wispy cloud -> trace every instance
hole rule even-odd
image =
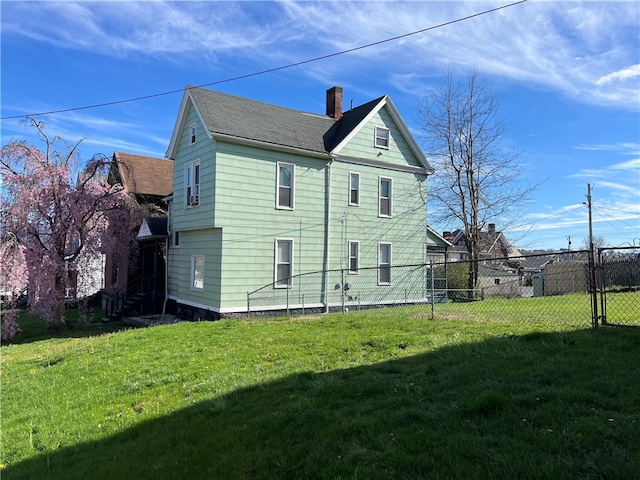
[[[145,155],[163,157],[168,144],[167,133],[170,129],[172,119],[168,118],[163,119],[155,118],[151,119],[141,114],[141,110],[135,109],[129,116],[122,113],[117,117],[110,117],[85,111],[68,112],[64,115],[56,116],[48,116],[45,123],[45,132],[52,138],[56,136],[71,144],[81,141],[80,152],[83,158],[88,158],[97,153],[109,155],[115,150],[125,151]],[[35,129],[31,128],[29,122],[23,120],[3,121],[2,138],[2,144],[6,144],[13,139],[21,139],[26,140],[36,145],[41,145],[41,141]],[[157,147],[152,150],[150,144]],[[49,105],[43,107],[47,109]]]
[[[597,85],[603,85],[612,82],[622,80],[626,80],[631,79],[636,77],[640,77],[640,63],[611,73],[599,78],[596,82]]]
[[[632,142],[621,142],[623,143],[609,144],[593,144],[595,145],[584,144],[572,147],[579,150],[600,151],[608,151],[622,154],[631,155],[640,155],[640,144]]]
[[[635,185],[635,189],[638,194],[640,194],[640,158],[611,164],[595,169],[591,168],[587,169],[582,169],[568,176],[568,178],[579,178],[588,180],[592,178],[610,178],[614,177],[623,180],[627,183],[630,182]]]
[[[189,62],[205,58],[211,64],[222,63],[227,55],[246,62],[247,69],[278,66],[348,49],[434,26],[506,4],[502,2],[359,2],[337,1],[303,2],[286,0],[278,2],[118,2],[116,9],[109,2],[38,2],[4,2],[3,7],[3,36],[23,36],[60,47],[114,56],[156,55],[172,62]],[[639,2],[529,2],[492,13],[322,62],[302,67],[308,75],[328,77],[359,71],[359,66],[379,63],[381,79],[404,91],[422,88],[420,77],[439,73],[443,67],[476,68],[482,73],[505,81],[554,89],[577,101],[623,108],[636,108],[640,97],[640,85],[636,80],[640,72],[638,43],[640,6]]]

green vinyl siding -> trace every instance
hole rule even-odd
[[[400,130],[395,123],[385,106],[369,120],[340,151],[339,154],[343,156],[381,161],[392,165],[422,167],[420,163],[411,150]],[[389,128],[390,136],[390,144],[388,149],[380,148],[374,146],[375,134],[375,126]]]
[[[426,241],[426,176],[383,169],[379,167],[357,166],[336,161],[332,167],[332,192],[338,192],[338,195],[332,195],[331,260],[331,268],[348,268],[348,241],[360,241],[360,267],[375,267],[377,263],[377,247],[379,242],[393,243],[393,265],[419,263],[423,261]],[[392,179],[392,218],[378,217],[378,184],[380,176]],[[348,188],[349,172],[360,172],[360,204],[356,207],[348,205]]]
[[[195,110],[190,106],[186,111],[177,142],[174,176],[174,190],[170,219],[170,231],[180,231],[180,247],[170,247],[168,254],[168,290],[171,297],[188,304],[207,307],[221,313],[246,311],[248,293],[264,287],[265,296],[279,297],[282,306],[287,298],[290,304],[319,304],[327,300],[323,293],[326,285],[332,302],[340,275],[328,279],[319,274],[294,278],[292,288],[274,288],[275,248],[276,238],[293,241],[293,275],[322,271],[328,262],[329,269],[348,269],[349,241],[359,241],[359,262],[361,269],[378,266],[378,246],[380,242],[392,244],[392,265],[423,263],[426,240],[426,175],[404,172],[401,167],[421,167],[386,108],[381,109],[340,151],[340,157],[331,163],[327,160],[208,138]],[[292,210],[276,208],[278,162],[294,165],[294,206]],[[184,207],[184,165],[200,159],[200,206],[191,208]],[[378,216],[379,181],[380,176],[392,179],[392,198],[391,219]],[[191,289],[191,255],[205,255],[204,290]],[[349,206],[349,171],[360,174],[359,206]],[[377,124],[390,130],[390,149],[374,148],[374,128]],[[390,288],[378,285],[374,269],[366,281],[374,289]],[[198,141],[190,146],[190,126],[196,123]],[[364,160],[364,165],[350,160],[340,161],[342,156]],[[329,212],[326,202],[330,191]],[[330,244],[324,247],[327,236]],[[365,280],[364,272],[358,280]],[[375,165],[365,165],[371,160]]]
[[[168,289],[169,296],[192,303],[212,306],[216,308],[220,305],[222,234],[221,229],[204,229],[195,231],[180,231],[180,247],[170,247],[168,251],[169,276]],[[204,290],[195,290],[191,288],[191,261],[192,255],[203,255],[205,259],[204,272]]]
[[[191,230],[201,228],[210,228],[214,226],[215,199],[214,191],[216,162],[215,157],[215,151],[216,143],[208,137],[195,109],[191,105],[187,111],[186,119],[183,124],[179,138],[176,157],[174,164],[174,176],[172,213],[174,217],[174,228],[181,230]],[[198,206],[185,208],[185,165],[198,160],[200,161],[200,200]],[[191,124],[196,124],[197,138],[195,145],[190,143],[191,134],[190,129]]]
[[[216,226],[222,228],[224,232],[222,274],[222,301],[226,308],[246,305],[246,293],[274,282],[275,238],[292,238],[294,245],[294,274],[323,270],[324,259],[325,213],[324,209],[326,162],[319,159],[309,158],[237,144],[218,142],[216,160]],[[295,164],[295,208],[291,210],[276,209],[277,180],[277,162]],[[292,291],[300,287],[294,282]]]

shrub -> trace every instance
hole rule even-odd
[[[22,331],[18,324],[15,320],[16,314],[16,310],[11,310],[3,313],[2,318],[1,333],[0,338],[2,342],[8,342],[14,339],[17,335],[21,333]]]

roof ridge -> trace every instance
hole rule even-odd
[[[186,88],[192,91],[199,91],[206,92],[206,94],[221,95],[239,100],[239,101],[250,102],[274,108],[315,116],[326,118],[331,118],[320,113],[297,109],[263,101],[228,93],[196,86],[187,86]]]

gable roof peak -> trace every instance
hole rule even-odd
[[[246,98],[193,86],[186,85],[166,156],[173,159],[177,153],[179,132],[184,128],[189,109],[192,107],[210,139],[254,145],[263,148],[298,153],[328,160],[336,157],[343,146],[382,108],[386,107],[426,174],[431,174],[433,170],[389,97],[385,95],[345,112],[342,107],[342,87],[335,86],[327,90],[327,105],[326,116],[269,104]]]

